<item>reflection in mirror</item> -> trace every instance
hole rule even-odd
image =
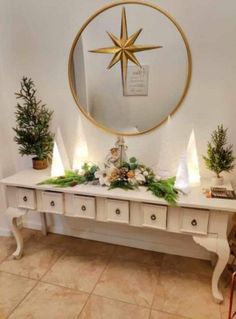
[[[87,22],[75,40],[70,57],[70,82],[73,94],[77,103],[85,115],[100,126],[118,134],[139,134],[158,126],[162,122],[178,107],[187,91],[191,70],[191,60],[190,53],[186,39],[182,32],[175,22],[165,14],[155,7],[144,4],[127,4],[123,1],[117,6],[112,5],[96,14]],[[131,35],[135,36],[130,40]]]

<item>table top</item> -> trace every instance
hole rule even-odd
[[[41,190],[54,191],[58,192],[78,194],[90,196],[111,198],[123,200],[127,200],[157,204],[168,205],[168,203],[163,199],[155,197],[153,194],[144,187],[140,187],[138,190],[128,190],[116,189],[108,190],[108,188],[97,185],[86,184],[74,186],[75,187],[60,188],[50,185],[39,185],[37,184],[49,178],[50,178],[50,169],[42,170],[27,169],[29,170],[21,171],[0,181],[3,185],[19,187],[30,188]],[[188,195],[180,194],[177,204],[177,206],[204,209],[232,212],[236,212],[236,200],[208,198],[203,194],[203,187],[209,187],[209,184],[205,180],[200,187],[193,187]],[[229,189],[232,189],[230,183],[223,185]]]

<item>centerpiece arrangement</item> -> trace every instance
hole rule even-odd
[[[137,189],[141,186],[144,186],[156,196],[160,198],[164,198],[168,203],[174,205],[178,198],[178,191],[175,187],[175,177],[166,179],[164,180],[155,175],[154,171],[150,168],[143,164],[140,164],[134,156],[128,160],[126,153],[127,148],[122,137],[119,137],[114,148],[112,148],[107,156],[103,167],[88,163],[83,164],[81,171],[67,171],[64,176],[55,177],[44,181],[39,184],[50,184],[59,187],[72,187],[80,184],[84,184],[88,183],[95,184],[102,186],[106,186],[110,189],[119,188],[126,190],[132,190]]]

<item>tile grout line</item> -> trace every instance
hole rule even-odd
[[[146,306],[139,305],[137,304],[122,300],[116,299],[111,297],[103,296],[93,293],[92,296],[94,296],[104,298],[110,300],[115,301],[126,304],[135,306],[145,309],[151,309],[150,307]]]
[[[155,288],[155,290],[152,302],[151,304],[151,308],[150,315],[149,319],[151,319],[151,315],[152,311],[155,311],[170,315],[173,315],[180,316],[175,313],[174,314],[172,313],[167,312],[160,309],[157,309],[153,308],[154,300],[157,293],[158,287],[158,281]],[[159,269],[159,271],[158,276],[160,277],[162,270],[163,272],[164,260],[164,256],[163,256]],[[192,319],[190,318],[183,316],[182,315],[183,319]],[[163,286],[162,284],[159,285]],[[181,319],[181,316],[180,317]]]
[[[156,293],[158,286],[158,279],[160,279],[161,269],[162,269],[163,259],[162,260],[160,267],[159,265],[158,271],[157,280],[154,290],[152,301],[150,307],[151,311],[153,309],[153,305],[156,294]]]
[[[91,296],[95,296],[118,302],[125,303],[123,304],[131,305],[145,309],[149,310],[149,314],[148,318],[150,319],[151,313],[151,307],[142,306],[122,300],[120,300],[113,298],[105,296],[98,295],[94,293],[94,291],[98,283],[102,277],[104,273],[107,269],[108,268],[111,261],[114,256],[115,252],[115,248],[113,252],[111,255],[108,260],[107,264],[96,282],[91,292],[89,293],[88,298],[86,302],[79,313],[77,319],[79,319],[79,317],[84,309],[88,303],[89,299]],[[137,263],[143,265],[150,267],[158,267],[158,268],[160,272],[160,266],[154,265],[148,265],[145,263]],[[121,261],[130,262],[135,262],[130,260],[125,260],[121,258],[120,259]]]
[[[2,259],[0,263],[0,265],[4,263],[10,256],[12,256],[12,260],[15,260],[13,259],[17,260],[17,259],[13,257],[13,254],[15,250],[14,251],[8,254],[7,255],[7,256]],[[23,247],[26,242],[27,244],[27,242],[30,238],[30,237],[27,239],[25,241],[23,237]],[[12,232],[11,235],[12,236],[8,237],[14,239],[15,242],[14,234],[13,236]],[[8,273],[9,272],[3,271],[4,272]],[[21,259],[23,256],[22,254]]]
[[[56,261],[51,266],[43,275],[38,281],[42,283],[45,283],[54,286],[71,290],[71,291],[83,293],[88,295],[88,297],[84,305],[78,315],[79,316],[83,310],[87,303],[90,296],[94,290],[97,284],[104,272],[107,268],[114,254],[115,250],[115,247],[114,249],[110,256],[108,256],[107,260],[107,264],[99,277],[93,288],[91,292],[89,293],[85,291],[77,289],[75,289],[58,284],[49,282],[45,280],[44,279],[44,278],[46,275],[58,261],[61,258],[66,255],[66,251],[64,248],[64,251],[62,255],[58,257]],[[105,255],[95,254],[93,256],[106,257]],[[86,254],[86,256],[90,256],[90,254]],[[79,252],[78,255],[80,255]],[[83,253],[82,255],[84,255]],[[115,300],[114,298],[113,300]]]
[[[171,313],[158,309],[154,309],[153,307],[154,301],[156,294],[156,293],[158,289],[158,281],[155,288],[155,290],[153,298],[150,309],[150,314],[149,319],[151,319],[151,315],[152,311],[155,311],[170,315],[172,315],[179,316],[178,314],[174,313],[175,314]],[[159,267],[159,271],[158,275],[160,278],[161,273],[163,269],[164,261],[164,257],[163,255],[161,263]],[[184,316],[180,316],[181,317],[179,318],[183,317],[183,319],[192,319]],[[163,286],[162,283],[161,286]]]
[[[55,262],[53,263],[52,264],[45,272],[39,279],[40,283],[42,280],[46,275],[58,261],[58,260],[64,256],[66,252],[66,250],[61,250],[62,252],[62,254],[56,258]]]
[[[93,288],[90,293],[90,295],[92,295],[97,285],[104,273],[107,269],[111,262],[113,257],[114,257],[115,251],[116,249],[114,248],[113,252],[112,252],[107,261],[107,263],[100,275]]]
[[[58,248],[58,245],[52,244],[42,243],[38,242],[38,244],[42,245],[48,248],[52,248],[56,249],[62,252],[39,279],[35,279],[25,276],[19,274],[9,273],[8,271],[0,270],[0,272],[9,274],[14,276],[21,277],[26,279],[35,281],[35,284],[23,298],[8,314],[7,318],[9,318],[12,314],[24,301],[27,297],[36,287],[40,282],[50,284],[48,285],[56,286],[87,294],[87,298],[84,304],[78,314],[76,318],[78,319],[88,303],[91,296],[97,296],[99,297],[137,306],[143,308],[149,309],[149,314],[148,318],[151,319],[152,310],[166,314],[179,316],[175,313],[171,313],[161,310],[153,309],[154,300],[158,287],[158,280],[154,290],[154,294],[152,299],[151,306],[149,307],[142,306],[113,298],[95,294],[94,292],[96,288],[104,273],[107,269],[111,263],[112,259],[116,257],[116,247],[121,245],[113,245],[114,249],[107,256],[107,263],[101,273],[94,285],[94,286],[90,293],[83,291],[70,288],[56,284],[44,281],[43,279],[47,274],[55,265],[59,260],[61,258],[66,254],[67,248]],[[163,257],[159,266],[156,261],[154,266],[158,268],[157,272],[160,276],[164,269],[164,259]],[[129,262],[151,266],[151,265],[138,261],[128,260],[121,258],[117,257],[119,259],[122,261]],[[29,241],[34,242],[32,235],[24,242],[28,244]],[[9,253],[0,263],[0,265],[9,258],[10,254]],[[220,306],[218,306],[220,318],[222,319],[223,314],[222,314]],[[91,254],[97,256],[105,257],[105,255],[97,254]],[[191,319],[191,318],[183,316],[179,318]],[[203,276],[209,277],[204,274]]]
[[[123,300],[119,300],[111,297],[103,296],[93,293],[89,293],[86,291],[81,290],[68,287],[55,283],[53,283],[43,280],[42,281],[40,280],[39,282],[47,284],[53,286],[70,290],[73,292],[88,294],[86,295],[90,296],[90,295],[99,297],[114,301],[115,301],[126,304],[136,306],[141,308],[150,309],[150,307],[137,305],[138,304],[131,303]],[[187,319],[189,319],[188,317]]]
[[[8,319],[12,314],[24,301],[27,297],[36,287],[41,281],[42,277],[52,268],[59,259],[59,258],[65,254],[65,250],[63,248],[62,253],[42,276],[38,279],[33,278],[25,276],[24,275],[11,273],[3,270],[0,270],[0,272],[6,273],[10,275],[16,276],[22,278],[35,281],[35,284],[17,304],[10,312],[7,316]],[[7,257],[2,260],[0,264],[1,264],[8,259],[11,254],[10,253]],[[25,241],[26,244],[29,240],[30,242],[31,237],[30,237]],[[43,245],[43,244],[41,245],[47,247],[47,245]],[[59,250],[58,247],[57,249]],[[23,259],[23,256],[22,257]]]
[[[15,276],[30,280],[37,281],[39,281],[39,279],[35,278],[28,277],[24,275],[20,274],[11,273],[11,272],[5,270],[1,270],[0,268],[0,274],[1,272],[4,273]]]
[[[45,280],[39,280],[40,283],[46,284],[60,288],[62,288],[70,290],[73,292],[82,293],[89,295],[89,293],[85,291],[69,287],[64,286],[59,284],[50,282]]]
[[[53,283],[48,282],[44,280],[44,278],[47,274],[55,265],[59,260],[60,259],[67,255],[67,252],[65,248],[63,252],[50,267],[40,278],[39,281],[40,281],[51,284],[61,287],[67,288],[71,289],[75,291],[85,292],[88,293],[88,292],[82,290],[70,288],[59,284]],[[79,253],[75,253],[75,256],[85,256],[100,257],[104,258],[107,257],[107,256],[103,255],[96,254],[82,253],[84,254]],[[110,258],[112,256],[108,256],[108,258],[108,264],[110,260]],[[99,278],[100,280],[100,277]],[[96,286],[96,283],[95,284]]]
[[[39,283],[39,280],[37,280],[34,286],[30,289],[28,293],[26,293],[26,294],[21,300],[10,312],[7,317],[8,318],[12,315],[15,310],[22,304],[27,297],[36,287]]]
[[[13,254],[15,250],[14,251],[8,254],[7,255],[7,256],[2,259],[0,263],[0,265],[6,261],[11,255],[14,260]],[[13,234],[10,238],[9,236],[10,239],[11,237],[14,238]]]
[[[10,256],[12,256],[13,253],[10,253],[4,258],[3,259],[0,263],[0,265],[4,263],[6,261],[7,261]],[[14,258],[13,257],[13,259],[14,259]]]
[[[79,319],[80,314],[82,313],[88,303],[89,297],[90,299],[90,294],[88,294],[86,302],[84,304],[81,309],[78,313],[76,317],[76,319]]]
[[[37,245],[41,245],[43,247],[58,249],[58,250],[61,248],[56,247],[56,245],[49,244],[43,243],[41,243],[37,241],[34,243]],[[0,265],[7,261],[9,257],[13,256],[11,257],[13,258],[9,260],[19,260],[16,258],[14,258],[13,254],[15,250],[14,248],[13,252],[10,253],[0,261]],[[23,253],[21,257],[20,258],[20,259],[24,257],[24,253],[25,245],[26,244],[31,240],[34,235],[35,234],[31,234],[29,238],[25,239],[23,237]],[[15,240],[13,235],[10,237],[8,238],[13,238]],[[64,251],[66,249],[60,249]],[[27,229],[26,227],[25,229]],[[38,232],[40,232],[39,230]]]
[[[41,280],[51,269],[59,259],[59,258],[63,256],[65,252],[63,252],[62,255],[59,256],[55,261],[49,268],[49,269],[46,270],[45,273],[42,274],[40,278],[32,278],[32,277],[20,274],[12,273],[14,272],[8,272],[10,271],[0,269],[0,272],[6,273],[12,275],[18,276],[23,278],[32,280],[37,281],[41,281]],[[20,257],[23,258],[24,258],[24,256]],[[0,264],[1,266],[1,262]],[[16,261],[17,263],[17,260]]]
[[[61,258],[66,255],[67,252],[65,251],[62,255],[58,257],[58,258],[55,262],[45,273],[39,280],[40,282],[45,283],[59,287],[69,289],[75,292],[79,292],[88,294],[88,295],[92,294],[87,291],[73,288],[65,286],[61,284],[48,281],[43,278],[46,276],[46,275],[58,261]],[[78,256],[87,256],[96,257],[100,257],[104,258],[107,257],[107,263],[109,263],[111,258],[112,258],[113,254],[113,252],[111,256],[100,255],[98,254],[79,254],[79,253],[75,255]],[[105,270],[105,268],[108,266],[106,265],[103,270],[101,276]],[[100,275],[98,279],[97,281],[100,280]],[[95,285],[95,287],[97,283],[96,281]],[[94,289],[93,287],[92,291]],[[26,278],[28,278],[27,276]]]
[[[155,290],[154,297],[152,301],[151,308],[151,312],[154,311],[159,312],[170,315],[178,316],[182,319],[192,319],[194,318],[185,317],[187,316],[180,315],[176,313],[171,313],[167,311],[163,311],[162,309],[157,309],[153,308],[154,299],[155,297],[158,286],[156,284]],[[159,275],[161,271],[161,267],[159,273]],[[150,313],[150,318],[148,319],[151,319],[151,315]],[[161,286],[163,287],[162,283]]]
[[[150,309],[148,319],[151,319],[152,311],[151,307]]]
[[[109,257],[107,261],[107,263],[100,275],[98,279],[94,285],[93,289],[91,291],[88,295],[88,297],[84,305],[78,314],[76,318],[77,319],[79,319],[80,316],[83,311],[88,303],[88,302],[94,291],[97,285],[97,284],[100,280],[102,276],[107,269],[112,259],[115,252],[115,246],[113,250],[113,251]]]
[[[150,307],[145,306],[141,306],[137,304],[128,302],[123,300],[120,300],[113,298],[105,296],[98,295],[94,293],[94,291],[96,287],[104,273],[107,269],[108,268],[111,261],[115,254],[116,247],[115,247],[113,252],[110,257],[107,263],[107,264],[102,272],[89,295],[88,299],[84,306],[80,312],[77,318],[78,319],[83,310],[87,304],[90,297],[92,296],[96,296],[107,299],[112,300],[118,302],[124,303],[128,305],[131,305],[139,307],[144,309],[148,309],[150,313],[148,318],[150,319],[152,309],[150,305]],[[160,272],[161,266],[157,265],[156,262],[154,264],[150,265],[146,263],[131,261],[133,260],[128,260],[121,258],[117,258],[118,260],[130,263],[135,263],[149,267],[154,268],[158,268],[158,272]],[[154,295],[153,298],[154,300]],[[161,262],[162,264],[162,261]]]
[[[12,275],[13,275],[27,279],[33,280],[36,281],[41,281],[41,280],[44,276],[55,264],[62,255],[58,257],[55,262],[51,265],[49,269],[47,269],[45,273],[39,278],[38,279],[36,278],[32,278],[32,277],[20,274],[12,273],[14,272],[8,272],[10,271],[0,269],[0,272],[6,273]],[[21,257],[24,258],[24,256]],[[1,262],[0,264],[1,266]]]

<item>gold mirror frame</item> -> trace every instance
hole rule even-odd
[[[146,130],[139,132],[132,133],[124,132],[125,133],[115,131],[99,123],[93,118],[85,112],[84,108],[80,104],[78,97],[75,91],[73,86],[72,79],[73,55],[75,47],[81,35],[84,30],[90,23],[93,20],[99,15],[105,11],[117,6],[128,4],[132,4],[143,5],[154,9],[158,11],[165,16],[172,22],[179,32],[184,42],[186,48],[188,63],[188,70],[186,78],[186,81],[183,92],[177,104],[173,110],[169,115],[171,116],[175,113],[182,103],[186,95],[189,88],[191,79],[192,71],[192,60],[190,48],[188,41],[182,29],[172,16],[164,10],[157,6],[153,4],[145,2],[141,0],[123,0],[125,1],[120,1],[109,4],[96,11],[92,16],[90,16],[82,26],[80,30],[77,34],[73,42],[70,52],[69,56],[68,69],[68,75],[70,87],[73,97],[78,107],[85,117],[95,125],[105,131],[115,135],[124,136],[134,136],[144,134],[149,132],[157,128],[163,124],[168,118],[168,116],[158,124]]]

